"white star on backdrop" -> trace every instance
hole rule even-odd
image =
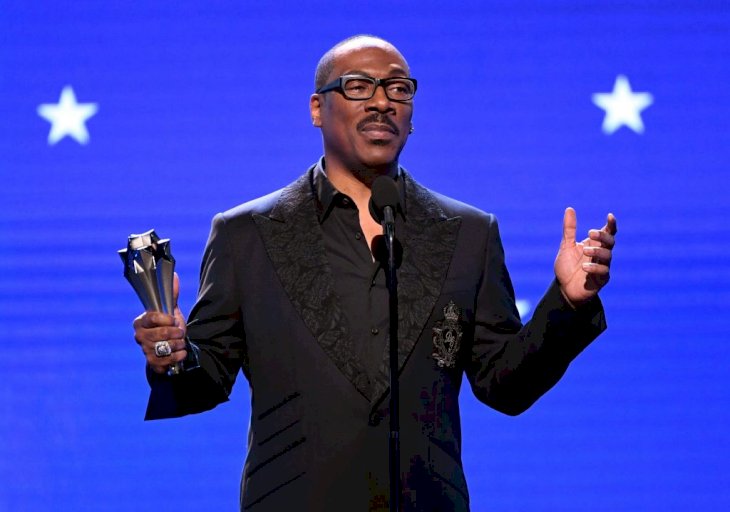
[[[593,104],[606,111],[602,127],[603,132],[609,135],[613,133],[622,126],[626,126],[635,132],[640,134],[644,132],[644,125],[640,113],[653,103],[653,96],[647,92],[633,93],[628,78],[623,75],[617,75],[612,93],[596,93],[592,95]]]
[[[97,113],[98,107],[97,103],[77,103],[76,97],[71,85],[63,87],[58,104],[42,104],[37,107],[37,114],[51,123],[51,129],[48,136],[48,144],[53,145],[68,135],[81,144],[87,144],[89,140],[89,135],[85,124],[88,119]]]
[[[525,318],[525,315],[530,312],[531,308],[529,301],[525,300],[516,300],[516,306],[518,310],[518,312],[521,318]]]

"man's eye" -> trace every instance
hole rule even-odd
[[[394,95],[401,96],[408,96],[411,92],[411,87],[409,83],[405,82],[395,82],[388,85],[388,89],[389,93]]]
[[[353,80],[346,83],[346,90],[355,92],[367,90],[369,88],[369,84],[366,82]]]

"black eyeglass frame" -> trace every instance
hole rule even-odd
[[[401,103],[411,101],[415,95],[417,88],[417,80],[410,77],[400,77],[376,78],[364,75],[342,75],[333,81],[324,85],[315,91],[318,94],[338,90],[347,99],[353,101],[365,101],[371,99],[374,95],[378,86],[382,86],[387,98],[392,101]],[[347,80],[355,79],[366,80],[374,83],[375,85],[370,96],[366,98],[353,98],[349,96],[343,87]],[[413,83],[413,95],[409,98],[404,100],[391,98],[388,92],[387,85],[394,81],[405,81]]]

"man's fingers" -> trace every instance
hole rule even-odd
[[[153,344],[157,341],[164,340],[168,340],[183,339],[185,335],[185,330],[179,327],[172,325],[174,326],[167,326],[148,328],[135,328],[135,333],[134,337],[138,344]]]
[[[184,329],[186,328],[186,320],[179,307],[177,307],[176,306],[174,315],[175,319],[175,325]]]
[[[589,230],[589,239],[592,241],[598,242],[601,246],[610,249],[614,248],[615,242],[615,238],[614,236],[617,232],[617,222],[615,217],[611,212],[607,216],[607,223],[599,230],[595,229]]]
[[[147,354],[147,362],[152,370],[156,373],[163,374],[167,372],[170,366],[183,361],[187,355],[187,350],[179,350],[167,357],[161,358],[156,357],[153,353],[152,355]]]
[[[615,216],[610,212],[607,216],[607,222],[601,230],[607,232],[612,235],[616,235],[617,231],[617,222]]]
[[[175,325],[182,328],[185,328],[186,322],[185,318],[182,312],[178,306],[178,301],[180,289],[180,283],[178,274],[174,272],[173,289],[173,298],[175,306],[174,309]]]
[[[583,262],[582,265],[582,269],[589,274],[592,274],[598,276],[604,276],[608,279],[609,271],[609,266],[604,264],[591,262]]]
[[[170,348],[172,355],[176,354],[176,353],[185,349],[186,343],[184,339],[168,339],[166,340],[162,340],[145,342],[141,344],[141,348],[146,355],[151,355],[159,361],[173,356],[169,356],[158,357],[155,348],[157,344],[166,341]]]
[[[564,214],[563,225],[563,243],[568,244],[574,244],[577,226],[577,219],[575,210],[571,207],[567,207]]]
[[[186,343],[184,339],[166,339],[168,340],[146,341],[140,344],[149,364],[154,365],[168,365],[180,361],[185,358],[186,350]],[[156,348],[158,343],[163,344],[161,350],[164,355],[165,351],[164,345],[166,343],[170,350],[170,355],[157,356]]]
[[[159,312],[153,312],[149,311],[140,315],[134,320],[133,325],[134,329],[143,328],[147,329],[162,326],[175,325],[175,318],[169,315]]]
[[[599,246],[584,246],[583,250],[583,254],[591,258],[593,263],[600,263],[606,265],[610,265],[612,257],[612,253],[609,249]]]
[[[601,230],[593,229],[589,231],[589,239],[600,243],[602,247],[610,249],[614,248],[615,241],[614,236],[607,231]]]
[[[175,272],[174,271],[173,284],[173,301],[175,305],[176,308],[177,306],[180,288],[179,275]]]

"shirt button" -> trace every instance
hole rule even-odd
[[[360,232],[356,232],[355,234],[355,238],[358,240],[360,240],[362,238],[362,234]]]
[[[372,413],[369,417],[368,424],[373,427],[379,425],[380,421],[381,422],[382,418],[379,414],[375,413]]]
[[[344,206],[348,206],[350,204],[350,200],[346,197],[343,197],[341,203]]]
[[[373,335],[377,335],[379,333],[379,329],[375,327],[371,328],[371,334]]]

